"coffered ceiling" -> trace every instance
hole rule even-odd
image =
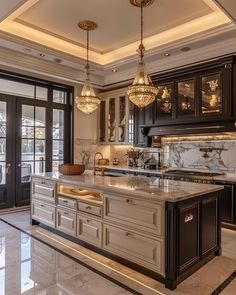
[[[91,49],[90,56],[96,75],[101,76],[112,68],[122,66],[123,68],[129,63],[136,61],[137,57],[136,50],[138,46],[140,37],[140,10],[132,6],[128,0],[25,0],[0,0],[0,48],[4,49],[13,50],[21,54],[32,55],[37,53],[37,58],[42,58],[46,61],[54,62],[63,66],[83,70],[83,60],[86,56],[86,34],[78,28],[77,23],[82,20],[88,19],[99,23],[96,31],[91,32]],[[156,58],[156,56],[173,50],[197,42],[206,42],[206,37],[210,39],[224,33],[228,33],[235,29],[232,18],[220,2],[225,2],[232,9],[233,0],[155,0],[153,5],[145,8],[144,13],[145,20],[144,25],[144,41],[147,59],[151,61],[151,57]]]

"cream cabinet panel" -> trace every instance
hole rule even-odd
[[[128,197],[126,198],[122,196],[121,197],[112,195],[104,195],[104,219],[109,220],[132,227],[139,230],[144,230],[145,232],[149,232],[155,235],[159,236],[163,235],[164,218],[163,205],[162,203],[156,204],[134,199]]]
[[[59,208],[58,206],[57,213],[57,229],[68,234],[75,236],[76,234],[76,213],[70,211],[63,208]]]
[[[104,249],[117,255],[140,265],[151,269],[158,272],[163,272],[163,242],[161,241],[153,240],[136,233],[112,226],[104,224],[103,241],[103,245]]]
[[[90,204],[82,202],[78,202],[78,210],[91,214],[101,217],[102,215],[102,208],[101,206],[97,206]]]
[[[82,240],[84,241],[100,247],[101,247],[102,239],[102,225],[99,221],[79,215],[77,217],[77,237]]]
[[[33,200],[31,208],[32,212],[32,219],[36,220],[52,227],[55,227],[55,207],[38,201]]]
[[[41,199],[51,203],[55,203],[55,184],[53,181],[38,179],[33,178],[32,185],[32,197],[35,198]]]
[[[71,199],[66,197],[58,196],[58,205],[64,206],[75,210],[77,209],[77,201],[73,199]]]

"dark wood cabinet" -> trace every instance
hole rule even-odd
[[[159,92],[154,102],[143,110],[136,110],[135,121],[137,128],[148,128],[163,127],[193,124],[225,122],[224,123],[235,121],[236,117],[236,104],[233,98],[236,93],[236,86],[233,82],[236,78],[235,56],[228,56],[213,61],[192,66],[179,70],[158,75],[152,77],[154,84],[159,88]]]
[[[225,183],[223,183],[224,187],[224,189],[220,194],[220,201],[221,215],[221,219],[223,223],[227,223],[236,225],[236,195],[235,184]],[[217,183],[216,181],[216,185],[217,184],[223,185],[222,184],[221,182]]]

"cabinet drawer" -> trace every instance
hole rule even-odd
[[[153,240],[138,234],[128,231],[112,226],[108,225],[104,225],[103,238],[103,245],[104,249],[117,255],[140,265],[151,269],[157,272],[163,272],[163,242],[161,241]]]
[[[104,219],[115,221],[115,222],[129,226],[139,230],[144,230],[159,236],[163,235],[164,217],[163,208],[163,204],[150,203],[143,201],[130,198],[127,198],[110,195],[104,195],[105,204],[104,215]]]
[[[32,211],[32,218],[38,221],[50,226],[55,227],[55,207],[53,206],[48,205],[42,202],[34,201],[33,201],[31,209]]]
[[[58,205],[60,205],[65,206],[69,208],[74,209],[76,210],[77,208],[77,201],[72,199],[60,196],[58,196]]]
[[[55,183],[51,181],[46,181],[38,179],[33,179],[32,184],[32,196],[43,200],[47,200],[47,202],[55,203]]]
[[[95,245],[101,247],[102,239],[102,227],[101,222],[94,220],[93,219],[78,215],[77,218],[77,237],[82,240],[84,241]]]
[[[102,208],[99,206],[97,206],[81,202],[78,202],[78,210],[88,213],[98,216],[102,217]]]
[[[76,234],[76,213],[70,211],[62,208],[58,208],[57,211],[57,229],[71,235],[75,236]]]

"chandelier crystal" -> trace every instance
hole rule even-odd
[[[90,77],[89,68],[90,70],[89,61],[89,31],[97,28],[97,24],[91,21],[81,21],[83,22],[79,22],[78,26],[82,29],[87,31],[87,59],[85,68],[86,72],[86,78],[85,83],[81,92],[81,95],[75,99],[76,105],[79,110],[86,114],[90,114],[94,112],[98,107],[100,103],[100,100],[96,95],[92,86],[90,82]]]
[[[130,100],[132,102],[140,108],[142,109],[154,101],[158,92],[158,88],[154,86],[152,81],[150,77],[146,72],[145,69],[144,56],[145,48],[143,44],[143,8],[153,3],[154,0],[130,0],[131,4],[133,4],[133,5],[141,8],[141,43],[140,43],[138,51],[140,56],[140,60],[135,78],[132,85],[128,87],[127,93]]]

